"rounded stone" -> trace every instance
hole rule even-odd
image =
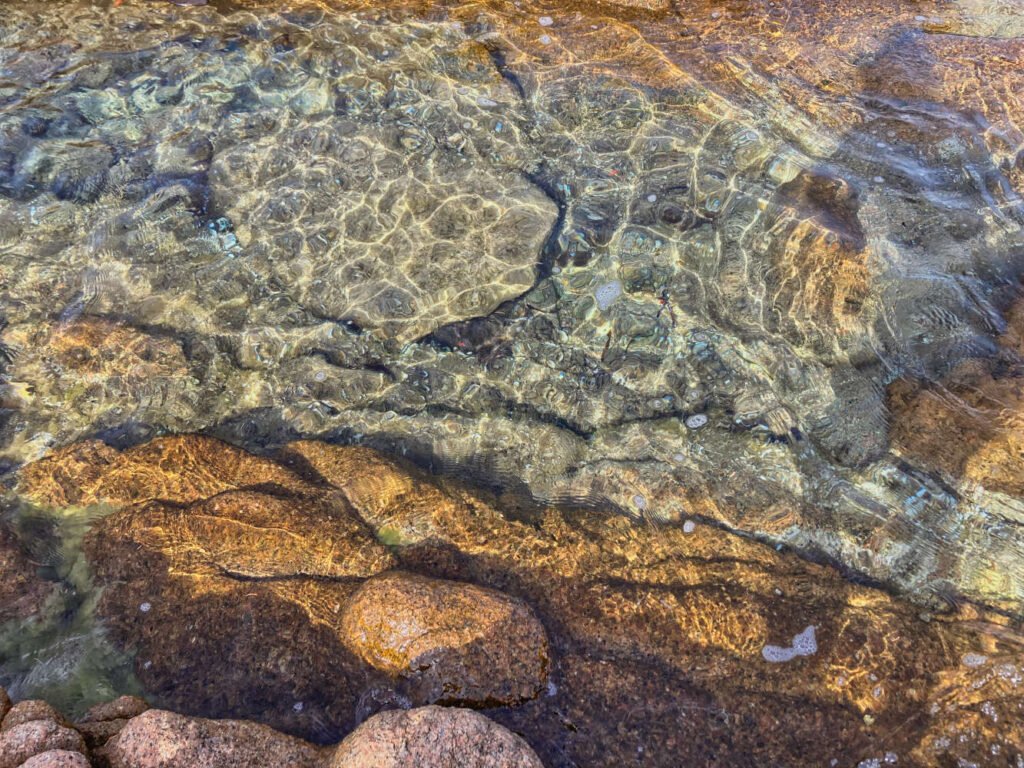
[[[25,700],[13,705],[4,717],[3,721],[0,725],[0,732],[5,732],[25,723],[42,720],[51,721],[60,725],[68,725],[61,713],[48,703],[41,700]]]
[[[429,706],[406,711],[393,710],[380,713],[361,725],[338,746],[328,768],[415,768],[428,765],[437,768],[542,768],[542,762],[523,739],[482,715],[466,709]]]
[[[424,702],[469,703],[480,705],[507,705],[534,698],[546,682],[549,649],[546,632],[531,608],[520,600],[486,587],[398,572],[389,572],[368,580],[354,595],[342,616],[341,639],[350,650],[374,668],[411,680],[413,699]]]
[[[284,766],[291,768],[315,768],[322,764],[322,752],[320,748],[262,725],[241,721],[194,718],[160,710],[151,709],[131,720],[100,752],[112,768],[178,768],[183,765],[192,768],[248,768],[255,765]]]
[[[19,768],[90,768],[90,762],[82,753],[68,750],[50,750],[29,758]]]
[[[147,702],[138,696],[124,695],[114,700],[95,705],[89,709],[81,719],[81,722],[97,722],[136,717],[150,708]]]
[[[86,748],[85,742],[80,734],[72,729],[64,727],[51,720],[38,720],[17,725],[0,734],[0,768],[16,768],[32,757],[53,750],[62,750],[84,752]]]

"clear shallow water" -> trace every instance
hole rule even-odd
[[[784,10],[746,3],[676,14],[661,8],[608,10],[507,5],[389,10],[303,5],[197,7],[138,2],[121,5],[6,3],[0,25],[0,297],[6,322],[0,446],[9,470],[86,437],[125,447],[164,433],[205,432],[261,452],[299,436],[370,445],[435,469],[545,503],[614,510],[655,521],[705,520],[794,549],[906,594],[924,606],[975,603],[1020,617],[1024,585],[1020,467],[1021,275],[1024,264],[1018,22],[1013,6],[941,5],[899,10],[871,3],[834,15],[812,4]]]

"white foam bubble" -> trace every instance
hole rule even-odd
[[[815,654],[818,649],[815,634],[815,625],[810,625],[801,632],[794,636],[790,647],[784,647],[772,645],[765,645],[762,649],[762,655],[766,661],[774,663],[782,663],[790,661],[799,656],[809,656]]]

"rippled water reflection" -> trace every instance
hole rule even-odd
[[[0,21],[0,288],[4,319],[1,448],[10,469],[87,436],[124,447],[161,433],[205,432],[258,451],[300,436],[363,444],[544,503],[620,511],[655,521],[705,520],[797,550],[899,591],[928,608],[973,603],[1019,618],[1024,602],[1021,273],[1024,269],[1022,17],[1016,3],[859,3],[849,7],[754,2],[553,7],[495,1],[470,6],[374,8],[285,3],[182,8],[160,3],[5,3]]]

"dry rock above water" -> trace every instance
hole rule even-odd
[[[358,728],[341,743],[330,759],[329,768],[416,768],[427,765],[437,768],[543,768],[542,763],[524,740],[480,714],[466,709],[429,706],[406,711],[386,711],[374,716]]]
[[[922,745],[951,716],[933,706],[970,669],[966,660],[1002,654],[1007,669],[1022,670],[1014,622],[980,610],[966,622],[846,581],[837,572],[696,520],[683,525],[645,526],[590,510],[540,508],[432,476],[374,450],[309,441],[294,442],[274,456],[258,457],[211,438],[181,435],[118,452],[95,443],[70,447],[22,470],[17,493],[27,502],[52,505],[54,515],[73,515],[86,503],[107,510],[85,539],[85,552],[103,592],[98,610],[114,643],[135,655],[138,679],[161,704],[190,715],[252,719],[318,743],[334,743],[379,711],[451,699],[486,705],[488,718],[522,736],[547,766],[629,764],[641,750],[651,765],[826,764],[833,759],[874,759],[892,751],[907,765],[932,766]],[[1015,735],[965,732],[965,755],[987,747],[989,739],[1012,751]],[[1015,701],[1022,678],[1008,675],[999,701]]]
[[[322,751],[315,746],[277,732],[263,725],[233,720],[216,721],[187,717],[170,712],[153,709],[133,718],[99,752],[112,768],[249,768],[260,765],[294,768],[319,768],[323,762]]]

